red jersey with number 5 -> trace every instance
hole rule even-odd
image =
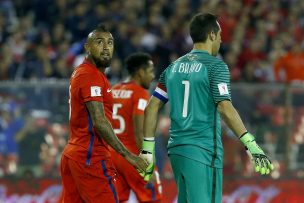
[[[149,97],[148,91],[139,85],[138,85],[133,81],[129,82],[115,85],[112,89],[113,101],[114,101],[113,106],[113,118],[112,125],[115,132],[118,137],[123,144],[133,153],[138,154],[139,150],[136,144],[134,131],[133,124],[133,115],[144,115],[144,110],[147,104]]]
[[[105,75],[99,71],[96,67],[87,60],[84,60],[84,62],[76,68],[71,77],[69,90],[70,100],[69,98],[70,114],[70,135],[68,143],[63,152],[64,155],[76,161],[89,165],[110,157],[108,146],[104,140],[99,138],[100,137],[97,132],[93,127],[92,119],[90,114],[86,107],[85,103],[91,101],[103,102],[105,114],[110,123],[112,118],[112,104],[113,100],[110,88],[110,84]]]

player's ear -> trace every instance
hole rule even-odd
[[[216,33],[213,31],[211,31],[209,35],[211,41],[215,41],[216,37]]]
[[[145,69],[144,68],[140,68],[138,71],[138,75],[141,77],[143,77],[145,73]]]
[[[89,47],[88,43],[86,42],[84,45],[85,51],[86,53],[90,54]]]

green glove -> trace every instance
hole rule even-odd
[[[143,158],[143,159],[147,161],[148,165],[148,166],[145,172],[140,173],[141,176],[145,178],[143,179],[148,182],[151,178],[153,174],[155,162],[155,142],[154,138],[149,138],[151,139],[144,139],[142,145],[142,149],[139,156]]]
[[[247,150],[248,152],[249,150],[249,155],[251,155],[251,159],[255,168],[255,171],[258,172],[263,175],[265,174],[269,174],[271,172],[270,171],[274,169],[274,167],[270,160],[265,154],[255,141],[255,139],[253,135],[247,132],[240,137],[241,142],[244,144]]]

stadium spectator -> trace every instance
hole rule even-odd
[[[24,66],[21,71],[21,78],[28,79],[41,79],[47,77],[48,77],[52,74],[52,70],[51,61],[49,57],[47,47],[43,45],[38,45],[38,46],[27,52],[25,56],[25,62]]]
[[[290,52],[289,52],[285,55],[277,59],[274,66],[274,73],[276,81],[281,82],[287,82],[304,81],[304,50],[299,43],[295,43],[292,48]]]
[[[40,158],[41,145],[45,142],[44,137],[47,132],[48,126],[48,122],[46,118],[41,117],[37,117],[33,115],[28,115],[26,118],[26,122],[23,128],[16,135],[16,141],[18,142],[19,150],[19,155],[20,159],[19,160],[18,175],[22,177],[24,173],[30,171],[34,177],[38,177],[42,176],[42,168]]]
[[[50,77],[57,79],[65,79],[69,78],[71,69],[67,69],[66,66],[67,66],[67,62],[65,58],[63,57],[58,57],[54,60],[51,73],[52,72],[49,76]]]
[[[17,68],[17,64],[14,63],[12,52],[10,48],[7,44],[4,44],[0,49],[0,58],[1,62],[0,65],[0,80],[13,80],[16,75]]]
[[[18,166],[19,152],[18,154],[19,148],[18,143],[16,135],[21,132],[24,126],[24,120],[20,114],[20,109],[14,100],[8,96],[1,99],[0,112],[0,158],[1,162],[0,167],[0,176],[7,175],[15,175],[17,172]]]

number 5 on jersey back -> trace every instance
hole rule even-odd
[[[114,120],[118,120],[119,122],[119,128],[114,129],[115,134],[120,134],[124,132],[126,125],[125,127],[125,122],[124,118],[120,115],[118,113],[118,109],[122,107],[122,104],[120,103],[117,103],[113,104],[113,112],[112,117]]]

